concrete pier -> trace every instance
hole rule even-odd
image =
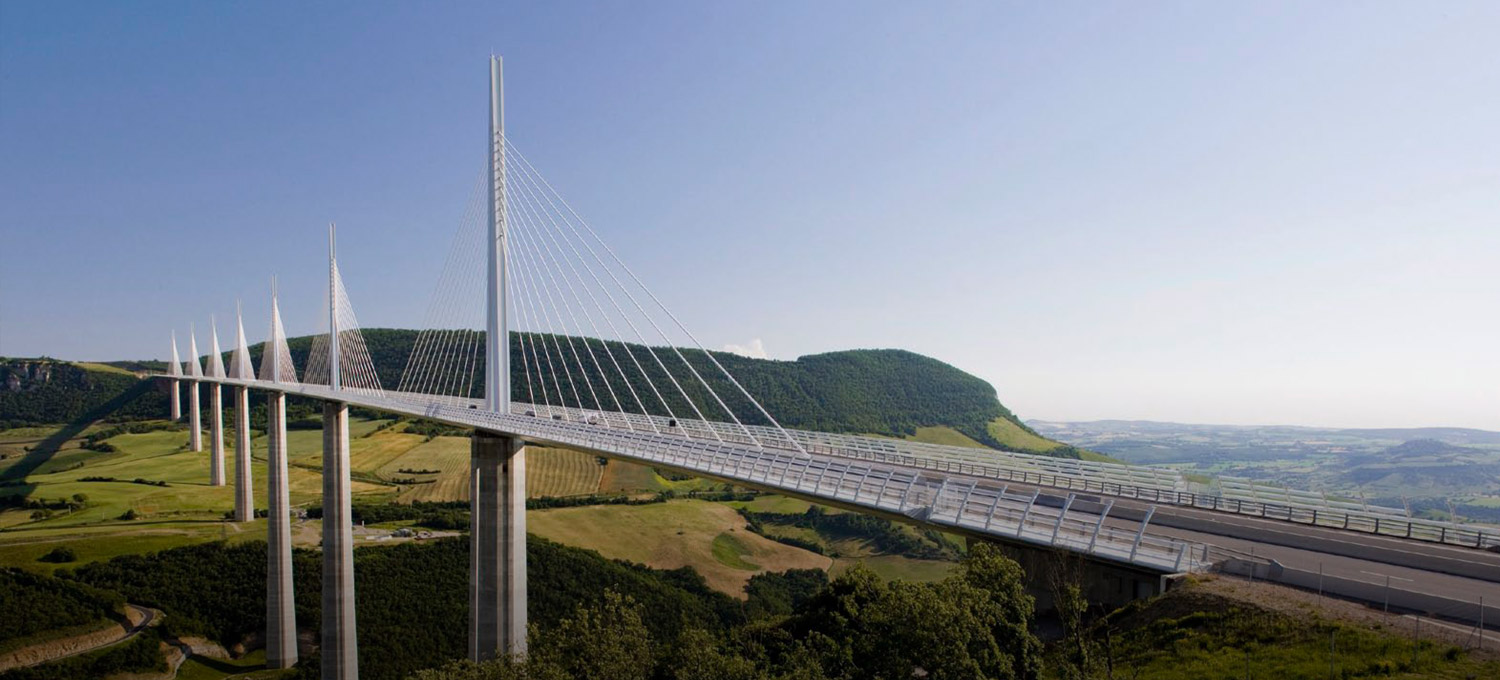
[[[349,463],[348,404],[325,401],[323,424],[323,533],[321,659],[323,680],[356,680],[358,676],[357,649],[355,621],[355,591],[352,548],[351,486]]]
[[[268,402],[268,550],[266,664],[270,669],[288,668],[296,664],[298,657],[295,616],[288,475],[288,462],[285,393],[270,391]],[[245,460],[249,458],[247,445],[242,455]],[[250,475],[246,469],[246,490]],[[244,417],[248,423],[248,408]]]
[[[469,657],[475,661],[494,658],[499,655],[525,655],[527,642],[527,596],[525,450],[521,440],[477,430],[472,438],[471,475],[472,540],[471,549],[471,615]]]
[[[209,383],[211,411],[210,425],[210,482],[211,486],[222,486],[226,485],[222,391],[222,387],[217,383]]]
[[[199,382],[195,380],[189,380],[189,405],[190,451],[198,452],[202,450],[200,412],[200,399]]]
[[[180,420],[182,416],[181,409],[181,399],[180,380],[170,380],[170,407],[169,412],[171,421],[176,422]]]
[[[233,387],[234,393],[236,467],[235,478],[235,501],[234,520],[240,523],[254,520],[253,487],[253,478],[251,466],[251,440],[249,410],[249,389],[242,386]]]

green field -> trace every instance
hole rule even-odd
[[[987,430],[991,436],[1007,448],[1025,452],[1043,453],[1059,447],[1059,443],[1028,432],[1008,419],[996,418],[987,425]]]
[[[611,505],[553,509],[529,512],[528,531],[560,543],[592,549],[609,558],[621,559],[663,569],[692,566],[714,589],[742,598],[744,585],[754,573],[800,568],[828,569],[831,559],[750,533],[743,519],[725,504],[684,499],[638,506]]]
[[[988,448],[983,444],[947,426],[918,427],[914,434],[905,437],[906,440],[925,443],[976,448]]]

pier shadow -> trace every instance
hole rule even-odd
[[[57,455],[68,441],[77,437],[90,426],[118,410],[126,404],[142,396],[152,389],[152,380],[142,380],[130,388],[84,413],[55,432],[41,440],[19,460],[0,472],[0,483],[23,480]],[[35,489],[34,484],[6,484],[7,495],[16,495],[13,490],[20,487],[21,498],[28,498]]]

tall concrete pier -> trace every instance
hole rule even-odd
[[[211,383],[209,387],[211,409],[210,426],[210,486],[222,486],[226,484],[223,416],[222,389],[218,383]]]
[[[196,334],[190,325],[190,358],[187,371],[189,390],[189,403],[188,407],[190,431],[189,442],[191,451],[198,452],[202,450],[201,431],[201,404],[198,378],[204,377],[196,345]]]
[[[181,402],[180,381],[174,378],[182,376],[182,367],[177,348],[174,331],[171,335],[171,363],[168,369],[168,375],[175,379],[169,380],[170,398],[169,414],[172,422],[178,422],[181,418]]]
[[[323,680],[356,680],[358,675],[355,617],[355,589],[352,551],[353,545],[351,512],[348,425],[348,405],[336,402],[325,402],[323,425],[323,535],[321,657]]]
[[[254,520],[253,489],[253,477],[251,467],[251,440],[249,410],[249,389],[243,386],[233,387],[235,420],[235,457],[236,461],[235,484],[235,501],[234,518],[236,522],[247,522]]]
[[[191,451],[198,452],[202,450],[200,413],[200,395],[199,382],[195,380],[188,380],[189,421],[190,431],[189,442]]]
[[[287,668],[296,664],[298,657],[296,634],[288,476],[285,394],[278,391],[268,393],[268,551],[266,661],[268,668]],[[248,458],[247,446],[243,457]]]
[[[471,573],[471,611],[469,657],[476,661],[494,658],[498,655],[525,655],[527,639],[527,570],[525,500],[525,448],[521,440],[477,430],[472,438],[471,469],[472,550]]]

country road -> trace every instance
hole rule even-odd
[[[92,637],[108,630],[106,629],[68,638],[50,640],[33,646],[41,650],[36,657],[20,663],[16,667],[30,667],[74,657],[130,641],[144,630],[159,623],[165,615],[159,610],[127,603],[126,623],[122,624],[124,634],[118,637],[112,637],[105,641],[64,652],[60,651],[69,647],[69,642]],[[134,613],[139,621],[130,625],[130,612]]]

